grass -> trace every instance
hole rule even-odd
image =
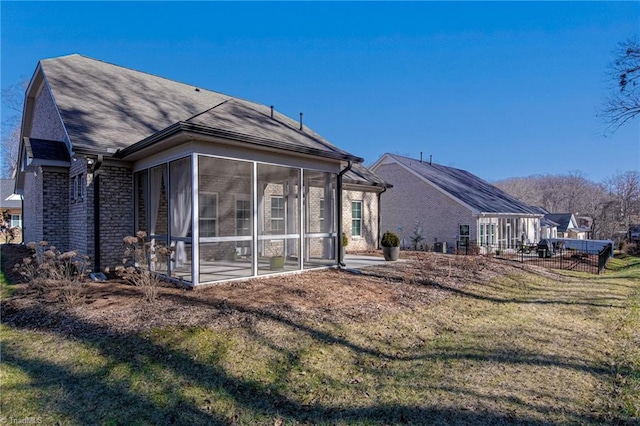
[[[295,322],[272,314],[233,328],[221,329],[171,327],[133,335],[75,336],[1,326],[2,350],[0,408],[4,419],[40,418],[44,424],[298,424],[388,424],[392,423],[439,424],[637,424],[640,417],[640,258],[630,258],[624,263],[611,263],[611,271],[596,277],[574,276],[558,281],[527,273],[499,277],[486,284],[451,290],[453,296],[436,305],[398,311],[377,320],[344,324],[308,321]]]
[[[13,294],[15,290],[15,286],[9,282],[4,273],[0,271],[0,300],[2,300],[9,297]]]

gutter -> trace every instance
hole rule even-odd
[[[337,228],[338,234],[338,251],[337,258],[339,267],[345,267],[344,259],[342,259],[342,241],[343,225],[342,221],[343,213],[343,208],[342,204],[343,198],[342,190],[343,184],[342,180],[344,175],[352,168],[352,162],[349,160],[346,168],[339,172],[337,181],[338,203],[338,210],[337,214],[338,218],[338,224]]]
[[[377,241],[377,248],[380,249],[381,247],[380,243],[381,239],[381,197],[382,193],[386,192],[388,188],[386,186],[382,191],[377,194],[377,232],[378,236]]]
[[[194,133],[207,136],[220,138],[243,143],[247,143],[258,146],[278,149],[286,151],[332,159],[360,162],[364,161],[363,159],[344,152],[337,151],[331,152],[286,142],[253,136],[231,131],[223,130],[195,124],[182,122],[178,122],[128,147],[118,151],[112,157],[124,160],[126,157],[151,146],[171,136],[181,133]]]

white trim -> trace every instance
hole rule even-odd
[[[210,191],[203,191],[198,193],[198,199],[202,195],[215,195],[215,218],[208,217],[204,217],[200,216],[200,212],[198,209],[198,222],[204,220],[208,221],[215,220],[215,227],[214,232],[217,238],[219,234],[219,193]],[[201,237],[204,238],[212,238],[210,237]]]
[[[363,225],[364,219],[363,208],[364,204],[363,200],[351,200],[351,236],[355,238],[362,238]],[[360,217],[358,218],[354,218],[353,213],[354,202],[355,203],[359,203],[360,207]],[[359,233],[354,235],[353,230],[353,224],[354,220],[360,221],[359,222]]]
[[[258,236],[258,240],[264,241],[265,240],[274,240],[293,239],[298,238],[302,235],[298,234],[272,234],[270,235],[260,235]]]
[[[199,235],[199,202],[198,198],[199,188],[199,162],[197,153],[193,153],[191,156],[192,178],[192,218],[191,216],[192,223],[191,242],[192,258],[191,266],[192,268],[192,285],[196,287],[199,283],[199,267],[199,250],[200,246]]]

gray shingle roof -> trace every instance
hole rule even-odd
[[[14,188],[14,179],[0,179],[0,207],[5,208],[22,208],[22,204],[20,200],[6,200],[13,194]]]
[[[386,182],[362,164],[354,163],[352,166],[351,170],[344,174],[343,179],[345,183],[360,185],[366,185],[387,188],[392,187],[392,185]]]
[[[481,213],[540,215],[535,209],[509,195],[505,192],[474,175],[466,171],[433,163],[424,162],[414,159],[393,154],[386,154],[401,164],[410,169],[441,190]]]
[[[285,142],[292,151],[297,147],[314,149],[317,155],[361,161],[361,159],[339,149],[306,127],[301,132],[298,122],[278,113],[271,120],[269,107],[252,102],[153,75],[75,54],[41,61],[42,70],[50,87],[73,146],[87,150],[99,152],[126,148],[180,122],[186,122],[248,136],[260,140]]]
[[[558,214],[545,214],[545,219],[552,221],[558,224],[558,231],[562,232],[566,232],[570,224],[572,215],[571,213],[560,213]]]

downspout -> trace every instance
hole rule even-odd
[[[381,194],[387,191],[387,190],[386,186],[382,191],[377,194],[377,236],[378,234],[377,241],[377,248],[379,249],[381,248],[380,244],[381,228]]]
[[[338,203],[337,222],[338,238],[337,236],[338,244],[338,252],[337,256],[338,260],[338,265],[342,267],[346,266],[344,263],[344,259],[342,259],[342,240],[343,226],[342,222],[343,218],[343,211],[342,202],[343,198],[342,189],[343,185],[342,180],[343,175],[349,171],[352,167],[352,163],[349,159],[347,167],[338,174],[337,186],[338,198]]]
[[[101,272],[100,258],[101,256],[100,249],[100,177],[99,170],[101,167],[103,160],[103,155],[99,153],[93,167],[93,198],[94,220],[94,272]]]

